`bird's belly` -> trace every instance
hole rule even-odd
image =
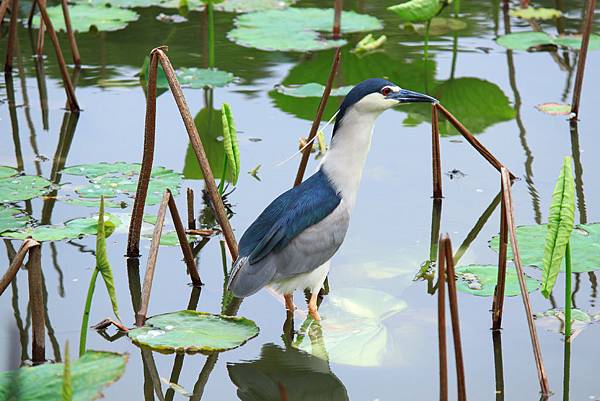
[[[276,291],[282,294],[290,294],[297,290],[302,290],[307,289],[313,292],[319,291],[330,269],[330,262],[328,261],[322,265],[315,269],[309,272],[296,275],[289,278],[271,282],[269,286]]]

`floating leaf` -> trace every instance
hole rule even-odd
[[[96,7],[106,7],[108,6],[122,8],[137,8],[157,6],[164,0],[73,0],[69,3],[85,5]]]
[[[95,235],[97,231],[97,217],[90,218],[80,218],[71,220],[62,225],[44,225],[33,227],[28,227],[15,231],[8,231],[3,233],[2,236],[11,238],[23,240],[30,236],[37,241],[55,241],[67,239],[74,239],[86,235]],[[120,220],[115,216],[106,214],[104,219],[110,221],[110,225],[106,225],[112,230],[120,224]]]
[[[0,373],[0,400],[38,401],[61,400],[62,392],[64,365],[60,363],[50,363],[32,367],[24,367],[14,371]],[[100,398],[102,389],[119,379],[124,372],[128,357],[126,354],[96,351],[87,351],[80,359],[71,363],[70,367],[72,384],[73,400],[78,401],[86,401]]]
[[[565,317],[563,309],[550,309],[550,310],[535,313],[534,316],[537,324],[550,332],[559,333],[564,334],[565,328]],[[592,315],[582,310],[573,308],[571,311],[571,340],[579,332],[580,332],[590,324],[595,323],[600,321],[600,315]]]
[[[576,226],[571,235],[571,239],[570,243],[572,260],[572,273],[588,272],[600,269],[600,223],[593,223],[591,224],[581,224]],[[516,232],[522,264],[542,268],[543,262],[546,234],[547,236],[547,225],[518,226]],[[496,234],[490,242],[490,247],[498,252],[498,237]],[[509,246],[507,258],[512,258],[512,253]],[[564,267],[561,267],[561,271],[564,271]]]
[[[277,92],[285,95],[299,98],[314,97],[321,98],[325,90],[325,86],[317,83],[305,83],[307,84],[295,85],[278,85],[274,88]],[[338,88],[332,88],[330,96],[338,97],[346,96],[354,86],[345,86]]]
[[[551,8],[542,8],[528,7],[526,8],[520,8],[509,10],[509,16],[525,19],[548,20],[561,17],[563,13],[559,10]]]
[[[560,36],[554,39],[554,43],[561,46],[565,46],[577,50],[581,48],[582,39],[582,35],[566,35],[564,36]],[[596,50],[600,49],[600,35],[595,34],[591,34],[589,40],[588,50]]]
[[[240,45],[270,51],[311,51],[320,50],[342,46],[347,41],[322,38],[317,32],[330,32],[334,15],[332,9],[302,8],[288,8],[284,10],[272,10],[246,14],[237,17],[235,21],[236,27],[228,33],[228,38]],[[359,32],[382,29],[382,24],[377,18],[349,11],[343,11],[342,16],[343,23],[341,27],[342,33]]]
[[[30,220],[29,216],[23,214],[20,210],[13,208],[8,208],[0,205],[0,234],[6,231],[14,231],[26,226]]]
[[[237,134],[236,128],[232,113],[229,104],[225,103],[222,106],[223,141],[225,153],[228,163],[228,168],[232,170],[233,174],[233,179],[232,184],[236,184],[239,177],[240,169],[240,153],[238,145]]]
[[[131,10],[116,7],[94,6],[87,4],[75,4],[69,6],[72,29],[77,32],[88,32],[93,26],[99,31],[115,31],[125,28],[131,22],[135,21],[139,18],[139,14]],[[47,7],[47,11],[55,30],[59,30],[66,31],[61,5]],[[33,25],[36,29],[39,28],[40,18],[39,14],[33,17]]]
[[[321,359],[291,347],[281,348],[274,344],[269,343],[262,346],[259,360],[228,363],[227,368],[231,380],[238,388],[237,395],[241,401],[272,400],[281,400],[280,391],[281,385],[285,388],[288,400],[325,401],[348,401],[347,391],[340,379],[333,373],[327,361]]]
[[[536,106],[536,109],[544,113],[551,115],[570,115],[571,111],[571,105],[562,103],[544,103]]]
[[[220,11],[242,13],[253,12],[272,9],[281,9],[286,8],[294,4],[298,0],[226,0],[216,5],[215,4],[215,9]]]
[[[37,176],[20,175],[0,179],[0,203],[9,202],[15,202],[32,199],[41,196],[47,192],[52,183],[44,178]]]
[[[573,229],[574,223],[575,197],[574,181],[571,168],[572,160],[570,157],[565,157],[559,176],[554,189],[549,214],[543,261],[542,294],[547,298],[549,297],[555,284]]]
[[[509,49],[520,50],[527,50],[533,47],[547,45],[565,46],[574,49],[579,49],[581,46],[581,35],[571,35],[554,38],[544,32],[518,32],[500,36],[497,40],[498,44]],[[600,49],[600,35],[591,34],[588,50],[595,50]]]
[[[489,297],[494,295],[495,289],[497,283],[498,269],[497,265],[469,265],[456,267],[457,287],[459,291],[479,296]],[[505,296],[515,296],[520,295],[520,289],[518,275],[515,268],[507,267],[505,279]],[[539,288],[540,282],[526,275],[525,281],[528,292],[533,292]]]
[[[138,345],[145,346],[162,353],[183,352],[189,353],[204,352],[224,351],[239,347],[252,338],[258,335],[259,329],[253,321],[242,317],[214,315],[209,313],[186,310],[154,316],[148,319],[143,327],[130,330],[128,334],[132,341]]]
[[[96,199],[69,198],[58,198],[65,203],[76,206],[91,207],[98,208],[100,205],[100,200]],[[104,200],[105,207],[110,208],[115,208],[124,209],[128,207],[128,202],[122,201]]]
[[[412,22],[421,22],[430,20],[438,14],[445,4],[443,1],[435,0],[411,0],[404,3],[388,7],[389,10],[397,14],[403,21]]]
[[[120,320],[118,305],[112,269],[109,262],[106,247],[106,239],[114,230],[115,224],[110,221],[105,221],[104,206],[103,199],[102,197],[97,222],[96,253],[96,268],[101,274],[107,290],[115,316]],[[112,225],[112,229],[105,230],[105,225]]]
[[[10,177],[18,174],[18,170],[14,169],[15,168],[4,166],[0,166],[0,179]]]
[[[467,22],[457,18],[433,17],[429,22],[429,36],[438,36],[446,34],[449,32],[453,32],[463,30],[467,28],[468,26]],[[413,24],[414,31],[420,35],[425,35],[427,31],[426,24]]]
[[[182,86],[197,89],[219,87],[224,87],[235,80],[235,76],[231,73],[213,68],[205,69],[192,67],[190,68],[182,67],[176,71],[177,78]]]

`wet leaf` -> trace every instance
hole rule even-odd
[[[430,20],[429,33],[430,36],[439,36],[444,35],[448,33],[462,30],[466,29],[468,26],[467,22],[457,18],[434,17]],[[419,35],[425,35],[426,31],[426,24],[414,24],[413,27]]]
[[[528,7],[526,8],[519,8],[510,10],[509,14],[510,16],[525,19],[548,20],[558,18],[562,16],[562,12],[559,10],[551,8],[542,8]]]
[[[353,50],[353,52],[358,53],[365,53],[376,50],[382,46],[387,41],[387,37],[384,35],[382,35],[378,38],[376,40],[372,34],[369,34],[359,41]]]
[[[401,312],[407,308],[406,302],[382,291],[365,288],[340,288],[330,294],[328,298],[328,304],[330,306],[357,317],[370,319],[383,320],[388,317]]]
[[[235,80],[235,76],[231,73],[213,68],[207,69],[191,67],[191,68],[182,67],[176,71],[177,78],[182,86],[197,89],[217,87],[224,87]]]
[[[175,312],[154,316],[148,319],[143,327],[130,330],[127,334],[135,344],[148,347],[155,351],[163,353],[184,352],[188,353],[224,351],[239,347],[252,338],[258,335],[259,329],[253,321],[242,317],[226,316],[215,315],[207,313],[188,310]]]
[[[518,32],[500,36],[497,40],[498,44],[509,49],[520,50],[527,50],[533,47],[545,45],[555,45],[568,47],[574,49],[579,49],[581,45],[581,35],[571,35],[554,38],[543,32]],[[591,34],[588,50],[596,50],[600,49],[600,35]]]
[[[571,111],[571,105],[562,103],[544,103],[536,106],[536,109],[544,113],[551,115],[570,115]]]
[[[98,208],[100,205],[100,200],[93,199],[71,198],[58,198],[65,203],[76,206],[91,207]],[[123,201],[104,200],[105,207],[110,208],[115,208],[124,209],[128,207],[128,203]]]
[[[107,7],[102,5],[94,6],[87,4],[74,4],[69,7],[72,29],[77,32],[88,32],[93,26],[99,31],[115,31],[125,28],[131,22],[135,21],[139,18],[139,14],[134,11],[117,7]],[[47,11],[49,15],[55,30],[59,30],[66,31],[61,5],[47,7]],[[36,29],[39,28],[40,17],[39,14],[33,17],[33,25]]]
[[[573,160],[569,157],[565,157],[561,170],[554,189],[549,213],[545,245],[543,261],[542,294],[547,298],[549,297],[555,284],[573,229],[574,223],[575,199],[575,191],[571,165]]]
[[[285,95],[299,98],[314,97],[321,98],[325,90],[325,86],[317,83],[305,83],[307,84],[291,85],[278,85],[274,88],[277,92]],[[345,86],[338,88],[332,88],[330,95],[335,97],[339,96],[340,97],[346,96],[353,86]]]
[[[554,43],[561,46],[565,46],[577,50],[581,48],[582,36],[580,35],[566,35],[564,36],[560,36],[554,39]],[[600,35],[595,34],[591,34],[589,43],[588,50],[596,50],[600,49]]]
[[[0,166],[0,179],[10,177],[18,174],[18,170],[15,169],[11,167],[5,166]]]
[[[0,399],[5,400],[13,399],[21,401],[37,401],[60,400],[62,396],[62,392],[64,365],[60,363],[50,363],[32,367],[24,367],[14,371],[0,373]],[[73,400],[78,401],[87,401],[100,398],[102,389],[119,379],[124,372],[128,357],[126,354],[96,351],[88,351],[78,360],[70,363],[72,384]]]
[[[268,51],[311,51],[320,50],[342,46],[347,42],[343,40],[324,39],[318,32],[330,32],[332,28],[333,14],[333,9],[301,8],[288,8],[284,10],[272,10],[246,14],[237,17],[235,21],[235,28],[228,33],[228,38],[240,45]],[[342,33],[361,32],[382,29],[382,24],[377,18],[349,11],[343,11],[342,16],[343,23],[341,27]]]
[[[581,224],[576,226],[571,235],[570,241],[572,261],[572,273],[588,272],[600,269],[600,223],[592,223],[590,224]],[[547,225],[518,226],[516,232],[522,264],[542,268],[547,230]],[[490,247],[497,252],[498,250],[498,237],[496,234],[490,242]],[[512,258],[512,253],[509,246],[507,258]],[[561,271],[564,271],[564,266],[561,266]]]
[[[96,268],[101,274],[107,290],[115,316],[120,320],[118,305],[112,269],[109,262],[106,247],[106,239],[114,230],[115,224],[110,221],[105,221],[104,205],[102,197],[97,221],[96,254]],[[105,231],[105,225],[112,225],[112,228],[107,228]]]
[[[69,3],[85,5],[96,7],[105,7],[109,6],[121,8],[135,8],[150,7],[159,5],[163,0],[73,0]]]
[[[494,295],[495,288],[497,283],[498,269],[497,265],[469,265],[456,267],[457,287],[459,291],[479,296],[490,297]],[[513,267],[507,266],[505,284],[505,296],[515,296],[520,295],[520,287],[517,272]],[[525,274],[525,281],[528,292],[532,292],[538,289],[540,285],[539,281],[530,277]]]
[[[551,309],[543,312],[538,312],[534,314],[536,324],[548,331],[551,332],[564,334],[565,328],[565,317],[563,309]],[[600,315],[592,315],[582,310],[573,308],[571,311],[571,340],[579,332],[586,328],[590,324],[600,321]]]
[[[42,177],[37,176],[20,175],[0,179],[0,203],[22,201],[32,199],[41,196],[47,192],[52,184],[51,182]]]
[[[62,225],[44,225],[33,227],[28,227],[15,231],[8,231],[3,233],[2,236],[17,239],[25,239],[30,236],[34,239],[41,242],[46,241],[55,241],[67,239],[73,239],[81,237],[85,235],[96,235],[97,231],[97,217],[91,217],[89,218],[80,218],[71,220]],[[106,214],[105,217],[111,224],[106,223],[107,228],[111,233],[120,224],[120,220],[115,216]]]
[[[6,231],[13,231],[17,230],[26,226],[30,220],[29,216],[25,215],[18,209],[5,207],[0,204],[0,234]]]
[[[444,5],[444,1],[434,0],[411,0],[404,3],[388,7],[389,10],[397,14],[403,21],[410,22],[421,22],[429,20],[436,16],[440,12]]]
[[[219,4],[215,5],[215,9],[220,11],[242,13],[253,12],[272,9],[281,9],[286,8],[294,4],[298,0],[225,0]]]
[[[240,153],[238,145],[237,134],[236,128],[230,106],[225,102],[222,106],[223,143],[225,153],[227,160],[227,169],[231,169],[233,177],[232,184],[236,184],[239,177],[240,169]]]

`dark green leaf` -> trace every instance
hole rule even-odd
[[[467,266],[461,266],[456,268],[457,284],[457,288],[459,291],[479,296],[489,297],[494,295],[495,289],[497,283],[498,269],[496,265],[469,265]],[[520,289],[518,276],[516,271],[513,267],[507,266],[505,282],[505,296],[516,296],[520,294]],[[526,275],[525,280],[528,292],[533,292],[539,288],[540,282]]]
[[[436,16],[440,12],[444,5],[444,1],[434,0],[412,0],[393,6],[387,8],[389,10],[397,14],[403,21],[410,22],[421,22],[429,20]]]

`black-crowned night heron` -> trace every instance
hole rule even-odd
[[[318,171],[298,186],[280,195],[266,208],[244,233],[239,244],[239,256],[232,269],[228,285],[234,296],[242,298],[254,294],[267,284],[284,295],[287,310],[294,310],[293,291],[307,289],[312,293],[308,306],[310,315],[318,321],[317,296],[330,269],[330,260],[344,240],[359,186],[366,157],[369,150],[375,121],[383,111],[403,103],[436,102],[432,97],[400,88],[387,80],[373,78],[356,85],[348,94],[342,103],[336,118],[330,147],[320,165]]]

